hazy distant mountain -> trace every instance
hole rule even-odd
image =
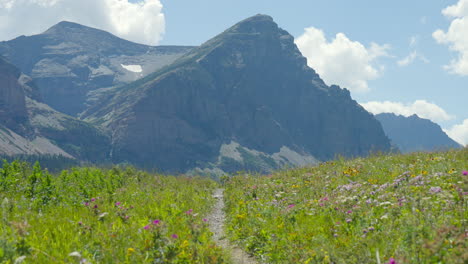
[[[414,115],[407,117],[390,113],[376,114],[376,118],[380,121],[385,132],[392,142],[394,144],[404,153],[419,151],[431,151],[442,150],[452,148],[460,148],[462,146],[453,140],[443,131],[439,125],[427,119],[424,119]]]
[[[191,47],[173,46],[164,46],[154,47],[133,43],[119,38],[107,32],[87,27],[72,22],[60,22],[42,34],[31,36],[22,36],[9,41],[0,42],[0,54],[6,58],[23,72],[33,78],[43,97],[45,103],[60,111],[71,115],[75,115],[83,111],[87,106],[95,101],[100,93],[111,87],[134,81],[170,63],[191,49]]]
[[[194,168],[221,169],[228,171],[243,169],[253,169],[266,171],[284,165],[310,164],[320,160],[333,159],[335,155],[354,156],[366,155],[371,151],[389,151],[390,141],[385,135],[379,122],[351,98],[348,90],[334,86],[328,87],[313,70],[307,66],[306,60],[295,45],[293,36],[280,28],[269,16],[257,15],[239,23],[197,48],[193,49],[173,63],[138,81],[111,91],[115,94],[84,113],[85,119],[101,126],[109,133],[112,143],[111,159],[116,162],[126,161],[146,167],[156,167],[166,171],[183,171]]]
[[[1,57],[0,58],[0,155],[7,155],[11,156],[21,154],[32,155],[49,154],[91,161],[104,161],[108,154],[109,140],[103,133],[89,124],[58,112],[41,102],[41,96],[31,79]]]

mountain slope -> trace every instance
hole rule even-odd
[[[0,58],[0,154],[9,156],[22,154],[29,155],[37,155],[50,154],[90,161],[104,161],[108,155],[109,141],[103,133],[89,124],[58,112],[41,102],[41,97],[31,79],[1,57]]]
[[[153,74],[118,90],[117,94],[101,105],[86,112],[83,116],[88,120],[100,125],[111,134],[112,146],[112,159],[116,162],[128,161],[146,167],[156,167],[166,171],[184,171],[191,168],[217,166],[223,163],[222,149],[234,149],[230,155],[238,156],[244,152],[242,163],[232,157],[228,160],[232,164],[226,168],[245,168],[245,157],[252,159],[254,164],[259,160],[271,167],[285,165],[274,160],[273,155],[281,156],[281,151],[292,153],[285,163],[292,163],[293,156],[300,156],[307,160],[314,158],[324,160],[330,159],[337,155],[352,156],[365,155],[372,151],[386,151],[390,149],[390,144],[378,121],[351,98],[349,92],[336,86],[328,87],[313,70],[307,66],[306,61],[297,48],[291,35],[278,27],[270,16],[258,15],[241,22]],[[247,153],[258,153],[253,157]]]
[[[62,112],[72,115],[76,115],[84,110],[88,105],[92,105],[97,100],[100,91],[110,87],[121,85],[138,79],[172,62],[193,47],[165,46],[154,47],[134,43],[119,38],[107,32],[69,22],[60,22],[42,34],[31,36],[22,36],[9,41],[0,42],[0,53],[26,74],[32,77],[39,88],[45,103]]]
[[[427,119],[424,119],[414,115],[407,117],[390,113],[383,113],[374,116],[380,121],[385,132],[393,143],[404,153],[419,151],[432,151],[443,150],[451,148],[461,148],[462,146],[453,140],[443,131],[439,125]]]

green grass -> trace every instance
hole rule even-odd
[[[221,249],[212,242],[207,223],[202,218],[208,213],[214,201],[211,194],[217,183],[207,179],[150,175],[130,168],[105,170],[90,168],[83,168],[64,171],[59,175],[52,176],[37,165],[33,168],[18,162],[3,165],[0,171],[0,263],[14,263],[19,257],[26,256],[25,263],[131,263],[225,263],[225,256]]]
[[[243,174],[223,178],[227,218],[226,225],[227,237],[266,263],[393,263],[468,263],[467,218],[468,175],[463,175],[468,169],[468,149],[437,153],[418,153],[406,155],[379,155],[351,160],[341,159],[314,167],[280,171],[267,176]],[[37,164],[33,167],[21,162],[4,163],[0,171],[0,263],[13,263],[25,256],[25,263],[229,263],[228,254],[214,244],[205,218],[215,202],[211,193],[220,185],[209,178],[155,175],[129,168],[98,169],[94,168],[78,168],[51,174]]]
[[[268,263],[380,263],[389,263],[392,258],[398,263],[468,263],[467,233],[467,208],[468,176],[462,175],[468,168],[468,149],[463,150],[429,154],[419,153],[407,155],[377,155],[368,159],[339,160],[322,164],[316,167],[282,171],[267,176],[249,175],[239,175],[228,180],[225,194],[228,217],[228,232],[231,238],[247,250]]]

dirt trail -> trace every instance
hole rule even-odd
[[[208,221],[210,228],[214,235],[213,236],[215,242],[220,246],[224,248],[231,253],[231,258],[234,264],[259,264],[254,258],[250,256],[244,251],[238,247],[230,243],[229,239],[225,237],[224,228],[225,217],[224,208],[224,197],[223,195],[224,189],[216,189],[213,196],[217,200],[212,212],[208,217]]]

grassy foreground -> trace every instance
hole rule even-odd
[[[467,205],[468,183],[468,148],[463,150],[429,154],[420,153],[405,155],[375,156],[367,159],[341,160],[326,163],[317,167],[283,171],[264,177],[253,175],[241,175],[229,179],[226,184],[225,196],[228,215],[228,232],[233,240],[267,263],[468,263],[468,216]]]
[[[33,168],[18,162],[4,164],[0,172],[0,263],[46,263],[224,263],[225,259],[222,250],[213,243],[207,223],[203,219],[214,202],[211,194],[217,183],[207,179],[151,175],[131,169],[112,169],[107,171],[91,168],[75,169],[53,176],[36,164]]]

